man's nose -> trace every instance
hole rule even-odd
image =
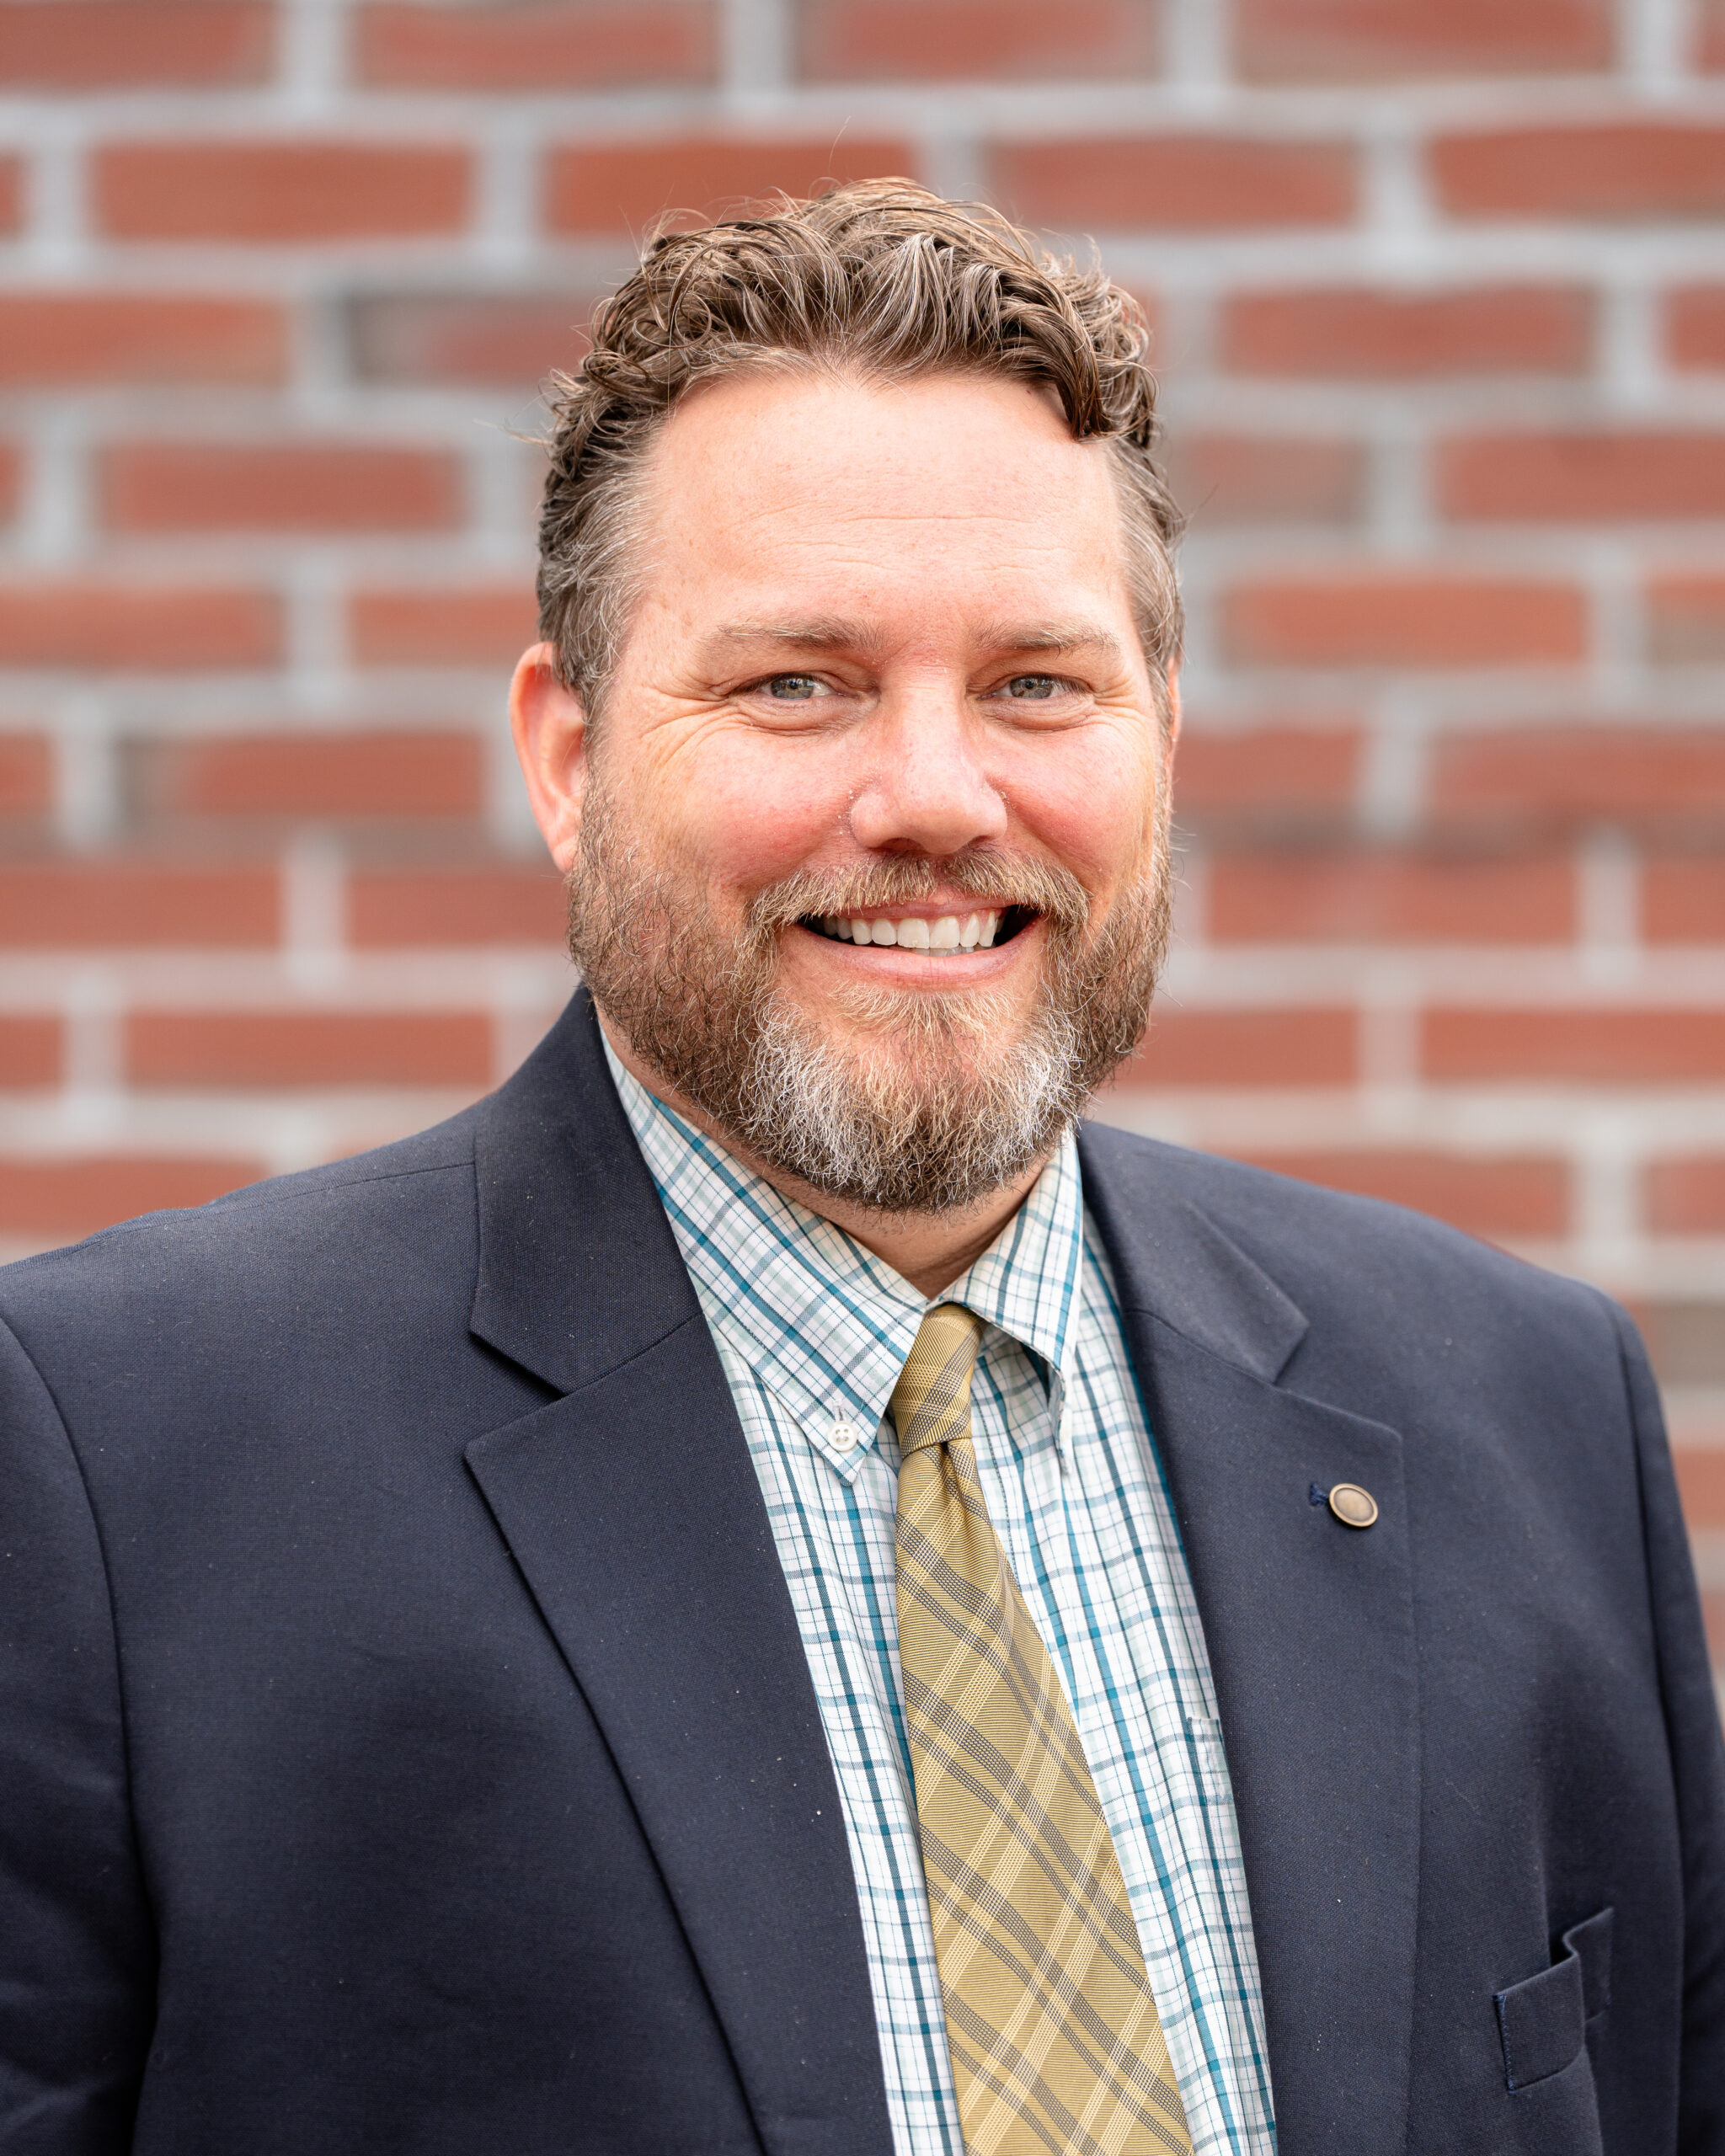
[[[849,811],[852,835],[860,847],[871,851],[918,852],[939,859],[1006,833],[1009,820],[1007,804],[985,766],[983,731],[970,713],[948,695],[927,692],[904,696],[878,712],[870,744],[873,753],[868,774]]]

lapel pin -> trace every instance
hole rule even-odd
[[[1336,1518],[1350,1528],[1363,1529],[1370,1527],[1379,1517],[1379,1507],[1369,1492],[1353,1483],[1343,1482],[1336,1485],[1328,1492],[1328,1507]]]

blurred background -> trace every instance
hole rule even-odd
[[[1070,246],[1098,245],[1155,320],[1192,626],[1178,796],[1184,857],[1178,947],[1150,1047],[1103,1109],[1130,1127],[1409,1203],[1626,1298],[1646,1327],[1665,1388],[1721,1660],[1725,1624],[1725,0],[0,0],[0,1251],[8,1257],[388,1139],[453,1110],[512,1069],[568,994],[558,901],[508,753],[503,688],[531,632],[539,383],[582,351],[579,326],[657,213],[885,172],[996,201]]]

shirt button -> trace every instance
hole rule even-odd
[[[849,1418],[841,1417],[833,1420],[827,1433],[829,1444],[841,1452],[847,1452],[853,1449],[862,1441],[862,1433],[859,1426]]]

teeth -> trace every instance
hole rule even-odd
[[[919,916],[896,921],[859,916],[819,916],[814,924],[829,937],[862,945],[889,947],[939,953],[992,947],[1002,918],[998,910],[964,915],[943,915],[932,921]]]

